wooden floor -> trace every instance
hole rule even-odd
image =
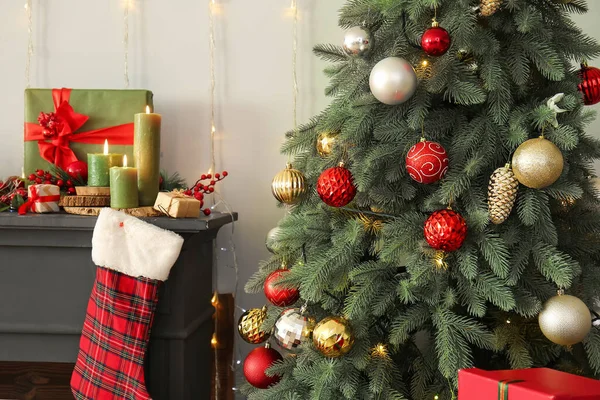
[[[0,399],[35,400],[73,400],[69,384],[71,374],[73,370],[73,364],[43,363],[28,363],[0,362]]]

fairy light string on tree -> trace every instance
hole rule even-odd
[[[289,154],[286,168],[277,173],[272,181],[271,187],[273,196],[281,203],[288,205],[292,205],[298,203],[306,195],[307,189],[306,179],[301,171],[293,168],[292,160],[292,156]],[[294,137],[298,134],[297,112],[298,106],[298,96],[299,92],[297,72],[298,31],[298,7],[297,0],[292,0],[290,8],[292,13],[293,20],[292,63],[292,86],[293,99],[292,103],[293,125]]]

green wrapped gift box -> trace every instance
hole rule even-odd
[[[108,139],[110,153],[126,154],[129,159],[133,159],[133,128],[134,114],[145,112],[146,106],[153,110],[153,93],[147,90],[104,90],[64,89],[26,89],[25,96],[24,171],[27,176],[38,169],[47,170],[54,164],[64,169],[73,161],[78,160],[87,162],[87,153],[102,153],[105,139]]]

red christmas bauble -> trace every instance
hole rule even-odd
[[[66,171],[71,177],[78,180],[80,176],[86,182],[88,178],[88,166],[86,162],[80,161],[75,161],[67,166]]]
[[[437,26],[433,26],[425,31],[422,37],[421,44],[422,48],[428,55],[433,56],[440,56],[446,53],[450,47],[451,43],[451,38],[448,32],[444,28]]]
[[[278,286],[276,286],[276,282],[291,271],[284,269],[280,269],[272,272],[266,279],[264,285],[264,292],[267,299],[274,305],[280,307],[284,307],[292,305],[299,299],[300,295],[298,288],[289,288]]]
[[[265,372],[274,363],[282,359],[281,354],[272,348],[260,347],[251,351],[245,359],[243,369],[246,380],[253,386],[257,388],[264,389],[279,382],[281,376],[268,377]]]
[[[354,184],[352,175],[350,171],[342,166],[326,169],[317,180],[317,191],[323,202],[332,207],[342,207],[350,203],[355,197],[357,190]]]
[[[432,213],[425,223],[424,232],[427,243],[434,249],[450,252],[458,250],[462,246],[467,234],[467,224],[463,217],[458,213],[449,209],[444,209]]]
[[[449,161],[447,153],[443,146],[439,143],[428,141],[421,141],[412,147],[409,151],[406,158],[406,165],[410,177],[418,183],[429,184],[437,182],[445,176],[449,167]]]
[[[596,104],[600,102],[600,69],[582,64],[579,74],[581,82],[578,86],[579,91],[583,93],[584,101],[585,105],[592,105]]]

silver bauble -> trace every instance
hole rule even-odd
[[[358,26],[350,28],[345,32],[344,39],[343,47],[345,51],[348,55],[361,57],[365,56],[369,53],[372,48],[373,44],[373,39],[371,33],[366,28]]]
[[[316,322],[311,318],[303,315],[300,309],[296,309],[295,308],[284,310],[276,322],[274,327],[273,336],[277,343],[283,348],[293,352],[306,340],[310,338]]]
[[[279,250],[279,236],[282,228],[276,227],[269,231],[266,237],[265,244],[268,251],[274,254]]]
[[[402,58],[396,57],[388,57],[377,63],[371,72],[369,83],[371,91],[376,98],[381,102],[388,105],[396,105],[404,103],[412,97],[416,90],[418,82],[417,76],[412,65]]]
[[[551,298],[544,304],[543,308],[538,317],[539,326],[543,334],[551,341],[559,345],[568,346],[576,344],[580,342],[587,336],[591,329],[592,325],[592,318],[589,310],[585,303],[575,296],[565,295],[560,294]]]

